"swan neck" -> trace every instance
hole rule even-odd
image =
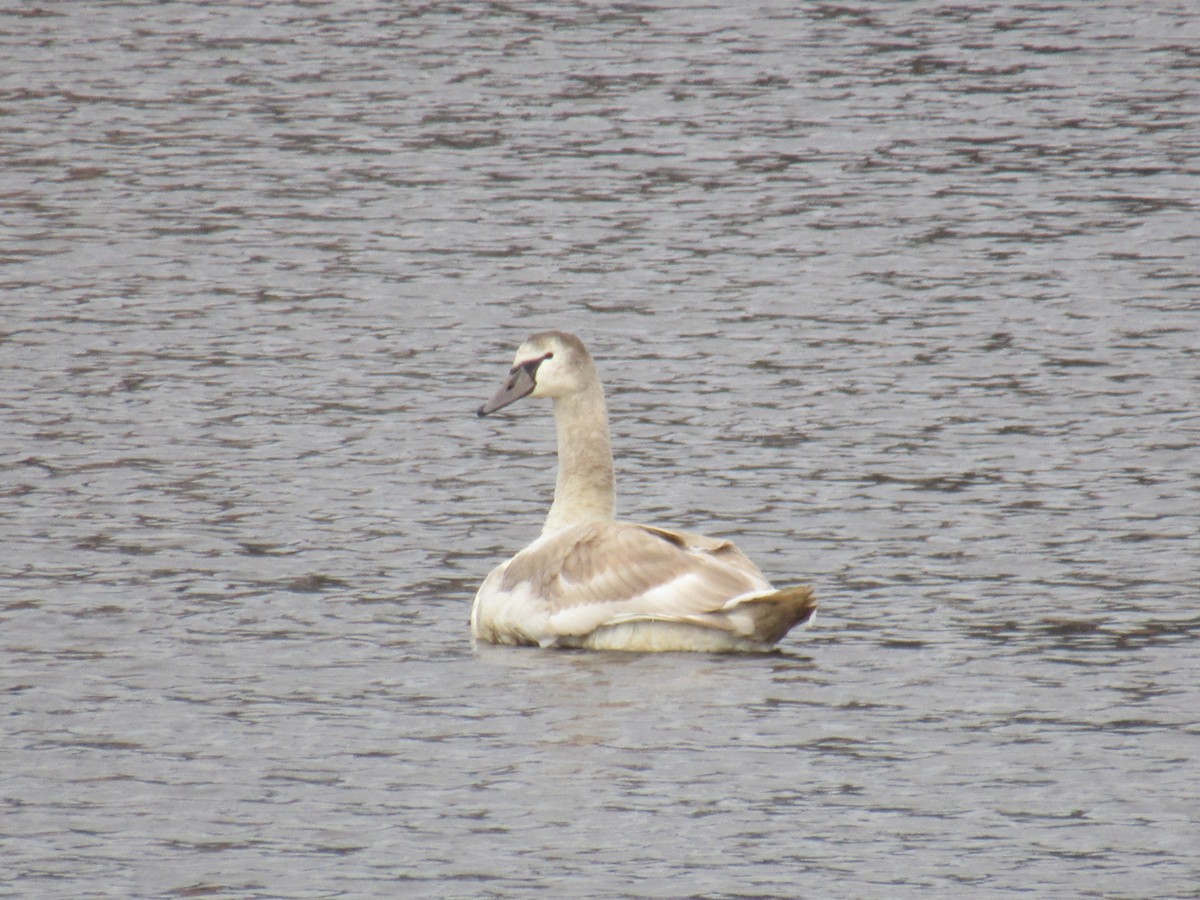
[[[615,484],[606,403],[602,386],[596,381],[578,393],[556,399],[554,408],[558,442],[558,469],[554,500],[543,530],[547,533],[592,521],[612,521],[615,517]]]

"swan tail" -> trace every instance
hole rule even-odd
[[[811,586],[799,585],[786,588],[741,596],[730,601],[725,607],[732,617],[741,618],[738,614],[748,617],[749,622],[739,622],[756,640],[768,644],[773,644],[780,640],[793,628],[811,621],[817,608],[817,602]]]

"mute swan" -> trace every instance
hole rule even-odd
[[[478,416],[486,416],[526,396],[553,398],[559,461],[554,499],[540,538],[489,573],[476,595],[471,614],[471,631],[475,639],[494,643],[641,651],[752,651],[768,649],[795,626],[811,619],[817,605],[809,586],[773,589],[760,570],[729,541],[615,520],[615,489],[605,397],[593,360],[580,339],[563,331],[535,333],[520,346],[506,381],[493,398],[479,408]]]

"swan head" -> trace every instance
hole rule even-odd
[[[582,341],[574,335],[559,331],[549,331],[536,334],[527,339],[518,349],[507,378],[494,396],[476,411],[479,416],[487,415],[526,397],[559,399],[581,391],[596,377],[593,361]]]

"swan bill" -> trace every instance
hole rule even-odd
[[[513,403],[532,393],[536,386],[536,363],[532,365],[526,364],[514,367],[509,376],[501,387],[490,400],[483,404],[477,411],[477,415],[481,417],[488,415]]]

